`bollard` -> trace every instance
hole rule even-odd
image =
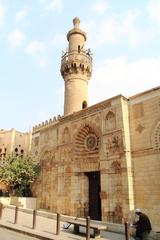
[[[128,222],[126,222],[124,223],[125,227],[125,238],[126,240],[130,240],[130,231]]]
[[[60,233],[60,215],[61,214],[57,213],[57,220],[56,231],[56,235],[59,235]]]
[[[90,240],[90,218],[89,215],[86,219],[86,240]]]
[[[15,215],[14,224],[17,224],[18,214],[18,207],[16,205],[15,210]]]
[[[36,210],[33,210],[33,221],[32,228],[35,229],[36,223]]]

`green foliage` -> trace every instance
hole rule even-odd
[[[21,156],[9,155],[0,163],[0,182],[4,183],[9,189],[10,195],[23,196],[27,196],[31,195],[31,189],[30,187],[36,178],[40,170],[40,165],[36,163],[31,155],[27,155],[22,157]]]

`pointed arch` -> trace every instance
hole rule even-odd
[[[115,113],[112,111],[110,111],[106,114],[105,119],[105,128],[107,131],[112,130],[114,130],[116,127],[116,120]]]
[[[68,127],[65,127],[62,135],[62,139],[63,143],[69,143],[70,141],[70,133]]]

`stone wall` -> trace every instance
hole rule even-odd
[[[160,168],[159,147],[160,126],[159,119],[159,89],[133,97],[128,100],[122,96],[118,96],[73,114],[60,118],[52,124],[47,124],[35,129],[33,135],[33,145],[32,150],[37,153],[37,158],[41,161],[42,170],[38,182],[33,189],[35,194],[38,198],[38,204],[40,208],[50,209],[56,212],[76,216],[86,216],[89,209],[88,196],[89,187],[86,172],[100,171],[100,183],[101,187],[100,191],[102,220],[107,221],[120,223],[125,218],[129,218],[135,208],[140,208],[149,215],[154,229],[159,229],[160,197],[159,193],[160,181],[159,173]]]
[[[159,230],[160,226],[159,224],[160,214],[160,196],[159,192],[160,186],[160,137],[160,113],[160,90],[157,89],[149,92],[143,95],[140,95],[131,99],[130,102],[130,131],[132,150],[132,157],[134,165],[134,185],[135,191],[135,207],[140,208],[146,213],[148,214],[150,218],[155,230]]]

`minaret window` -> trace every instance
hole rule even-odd
[[[85,101],[83,101],[82,105],[82,109],[88,108],[87,107],[87,102]]]
[[[81,47],[80,49],[80,45],[78,45],[78,53],[80,53]]]

